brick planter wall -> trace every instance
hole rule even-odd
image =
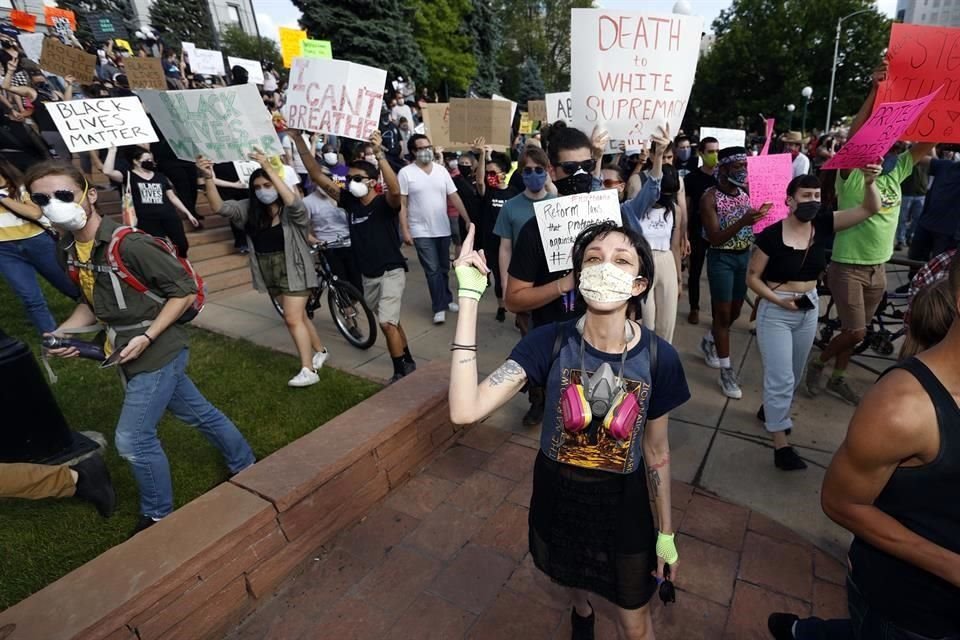
[[[106,639],[111,640],[196,639],[216,636],[266,597],[303,559],[342,529],[361,518],[371,506],[403,482],[434,453],[446,448],[459,428],[450,423],[447,396],[449,365],[439,362],[429,364],[292,443],[185,506],[135,538],[113,548],[30,597],[0,613],[0,640]]]

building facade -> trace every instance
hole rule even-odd
[[[960,26],[960,0],[898,0],[895,19],[904,23],[926,25],[956,27]]]

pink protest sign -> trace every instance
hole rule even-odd
[[[942,85],[936,91],[924,97],[908,101],[883,103],[876,107],[872,115],[836,155],[823,165],[822,169],[848,169],[859,168],[869,164],[878,162],[921,114],[942,89]]]
[[[774,131],[775,119],[771,118],[765,120],[765,141],[759,155],[763,156],[768,154],[770,144]]]
[[[747,158],[748,168],[748,184],[751,208],[758,209],[765,203],[772,203],[772,207],[766,216],[753,225],[754,232],[758,233],[768,226],[785,218],[790,214],[785,202],[786,196],[786,189],[793,176],[791,155],[783,154],[752,156]]]

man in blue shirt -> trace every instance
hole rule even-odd
[[[915,229],[909,252],[909,259],[926,262],[935,256],[957,246],[957,233],[960,228],[960,219],[957,215],[956,204],[960,199],[960,163],[937,158],[935,149],[929,161],[929,175],[935,178],[926,196],[926,203]]]

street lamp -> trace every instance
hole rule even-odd
[[[863,9],[842,17],[838,19],[835,40],[835,46],[828,100],[826,123],[824,129],[825,133],[830,131],[836,71],[838,64],[839,45],[841,34],[841,26],[843,21],[859,14],[871,11],[873,9]]]
[[[795,110],[795,105],[791,103],[791,104],[786,105],[786,109],[788,113],[788,125],[787,129],[788,131],[792,130],[792,122],[793,114]]]
[[[802,119],[802,124],[801,128],[802,134],[805,138],[805,125],[807,114],[808,104],[811,96],[814,90],[809,86],[807,86],[802,89],[801,94],[804,99],[804,105]]]

